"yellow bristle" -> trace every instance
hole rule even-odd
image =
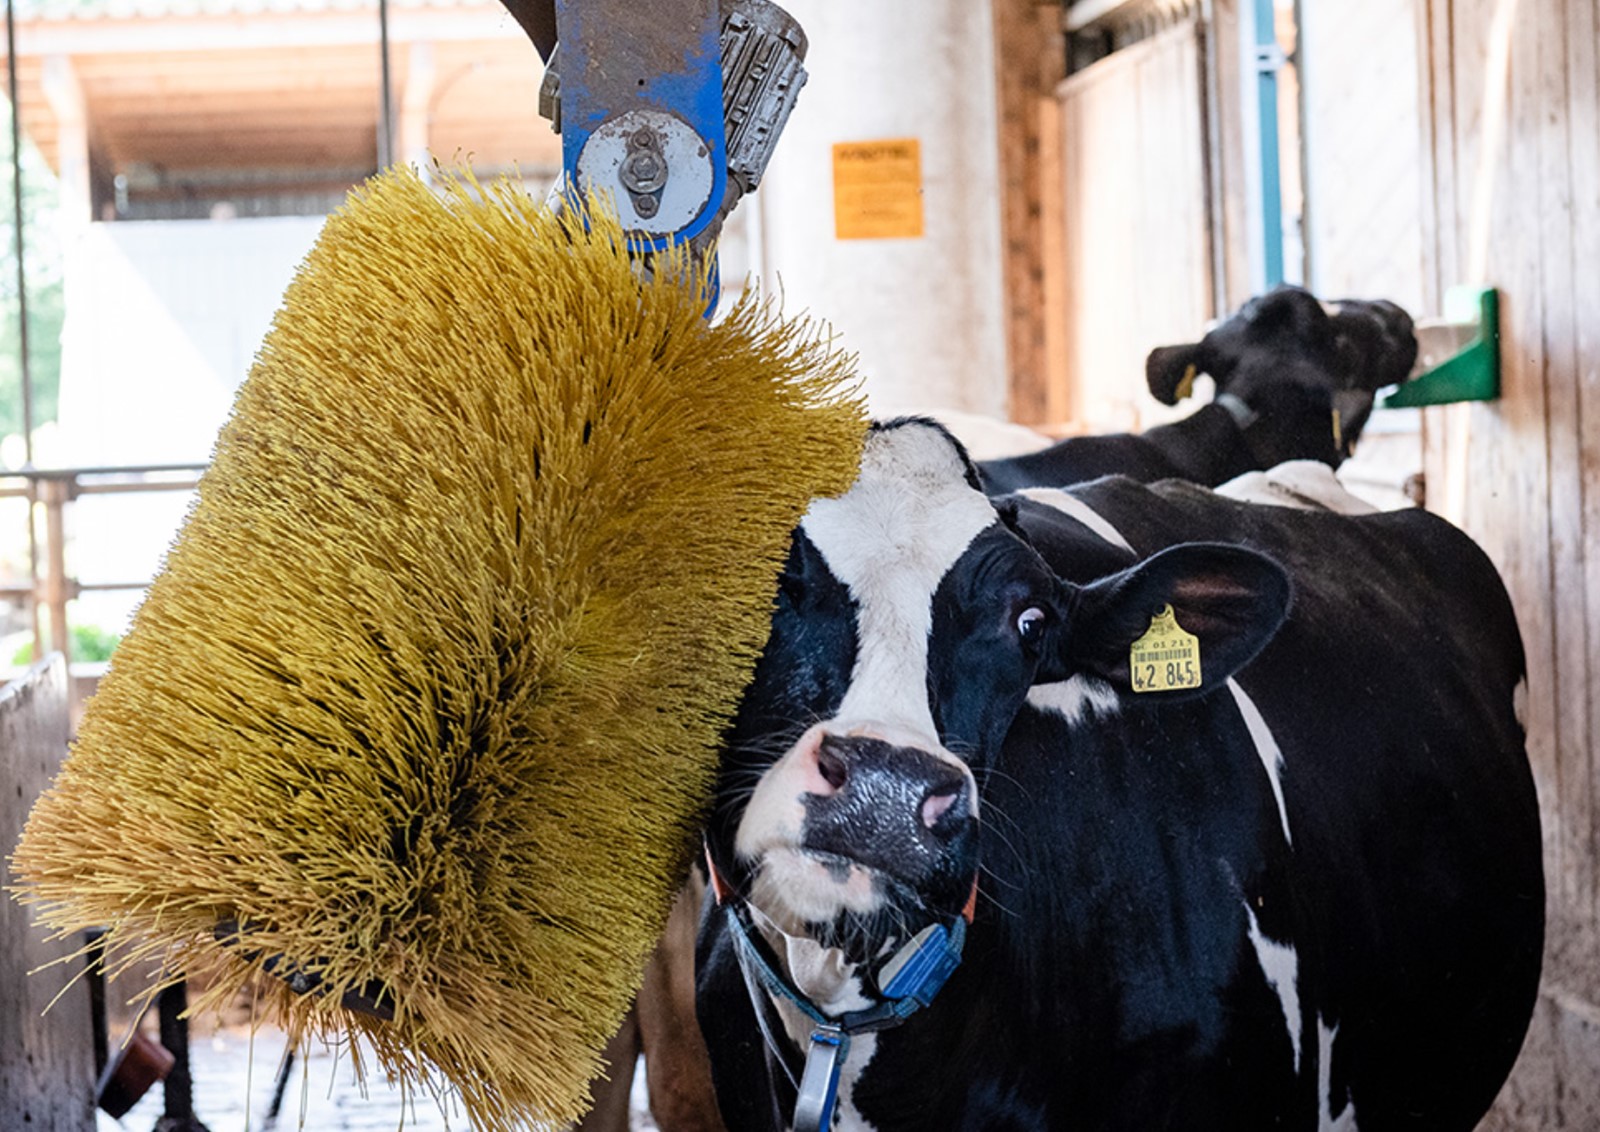
[[[614,218],[545,209],[516,187],[450,179],[439,193],[403,171],[373,180],[332,218],[295,279],[219,441],[196,504],[88,711],[66,768],[35,808],[13,860],[26,899],[60,930],[107,924],[113,964],[152,955],[210,980],[201,1010],[259,978],[281,1023],[296,1033],[361,1032],[387,1075],[425,1090],[453,1089],[478,1128],[572,1120],[583,1112],[602,1045],[624,1014],[687,864],[711,789],[718,741],[764,641],[778,569],[807,501],[848,488],[867,427],[850,366],[814,329],[747,299],[717,325],[705,323],[706,279],[683,254],[663,255],[643,282]],[[340,995],[378,983],[393,999],[392,1023],[340,1010]],[[324,995],[298,995],[259,968],[275,955],[321,977]],[[242,941],[224,947],[212,933],[226,919],[249,925]]]

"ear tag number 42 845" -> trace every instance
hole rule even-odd
[[[1198,638],[1178,626],[1173,608],[1168,604],[1155,614],[1147,631],[1132,643],[1130,651],[1130,672],[1133,690],[1140,693],[1196,688],[1202,683]]]

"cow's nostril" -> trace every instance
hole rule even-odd
[[[964,787],[959,785],[953,788],[946,788],[932,792],[924,800],[921,807],[921,819],[925,828],[934,829],[937,824],[950,810],[960,798]]]
[[[819,772],[824,781],[835,791],[842,789],[848,777],[846,762],[830,738],[825,738],[818,746],[816,758]]]

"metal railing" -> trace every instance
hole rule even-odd
[[[195,490],[206,464],[152,464],[135,466],[28,469],[0,473],[0,499],[21,498],[28,500],[29,576],[25,584],[0,585],[0,598],[29,605],[36,657],[45,655],[47,646],[71,659],[67,603],[85,593],[145,590],[151,579],[81,583],[67,570],[67,505],[83,496]],[[43,525],[42,554],[38,528],[41,517]]]

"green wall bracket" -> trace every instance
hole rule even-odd
[[[1381,408],[1401,408],[1471,401],[1495,400],[1500,394],[1500,344],[1498,291],[1492,287],[1456,286],[1446,293],[1443,319],[1419,321],[1416,327],[1419,349],[1417,374],[1382,400]]]

